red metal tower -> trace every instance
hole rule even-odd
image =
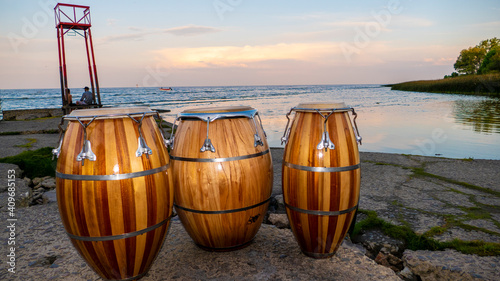
[[[102,107],[99,88],[97,72],[95,61],[91,32],[90,27],[91,27],[90,8],[89,6],[85,6],[59,3],[55,7],[55,20],[57,32],[58,44],[59,61],[60,79],[63,110],[65,114],[69,113],[72,109],[77,108]],[[93,105],[78,105],[70,104],[67,94],[69,92],[66,62],[66,55],[64,41],[64,35],[71,31],[84,37],[86,50],[91,90],[93,94]]]

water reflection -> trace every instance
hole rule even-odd
[[[485,100],[481,101],[473,100],[455,100],[452,112],[455,119],[455,122],[472,128],[475,132],[484,133],[500,133],[500,100]]]

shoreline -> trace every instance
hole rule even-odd
[[[440,79],[411,81],[391,84],[381,85],[383,87],[389,87],[393,90],[424,92],[436,93],[455,94],[474,95],[483,96],[500,97],[500,74],[486,74],[484,75],[464,75],[456,77]]]

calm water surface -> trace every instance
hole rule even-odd
[[[180,87],[168,92],[159,91],[158,88],[101,88],[102,103],[107,106],[149,106],[155,109],[168,109],[172,111],[163,116],[168,121],[172,123],[177,113],[189,108],[213,106],[227,106],[240,105],[251,106],[259,110],[271,147],[282,147],[280,142],[287,120],[285,116],[291,108],[302,102],[343,102],[354,108],[358,114],[357,122],[363,142],[359,150],[364,151],[399,153],[457,158],[500,159],[500,99],[473,96],[392,91],[388,88],[377,85],[327,85],[309,86],[252,86],[230,87]],[[0,96],[3,110],[61,107],[60,89],[37,89],[35,90],[0,90]],[[71,89],[75,99],[81,95],[82,89]]]

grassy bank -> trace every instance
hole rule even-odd
[[[11,156],[3,158],[0,158],[0,163],[9,163],[13,164],[18,165],[20,169],[24,171],[24,176],[32,179],[36,177],[52,176],[53,178],[55,175],[55,169],[57,161],[52,159],[52,147],[46,147],[37,150],[31,151],[25,151],[15,156]]]
[[[389,85],[384,86],[391,86],[391,90],[412,91],[421,92],[444,93],[469,94],[493,96],[500,97],[500,73],[494,73],[496,74],[476,75],[467,75],[450,78],[435,80],[429,80],[413,81]]]
[[[355,237],[365,230],[374,229],[379,229],[385,234],[395,239],[404,241],[406,248],[414,251],[421,250],[441,251],[447,249],[454,249],[464,254],[475,254],[481,256],[496,256],[500,255],[500,243],[493,243],[476,240],[472,241],[465,241],[457,239],[446,242],[441,242],[431,238],[432,236],[446,231],[446,229],[441,227],[434,227],[425,233],[420,235],[415,233],[409,226],[397,226],[380,219],[375,211],[365,210],[360,209],[359,212],[368,216],[367,218],[360,221],[355,224],[354,230],[351,236],[355,239]]]

